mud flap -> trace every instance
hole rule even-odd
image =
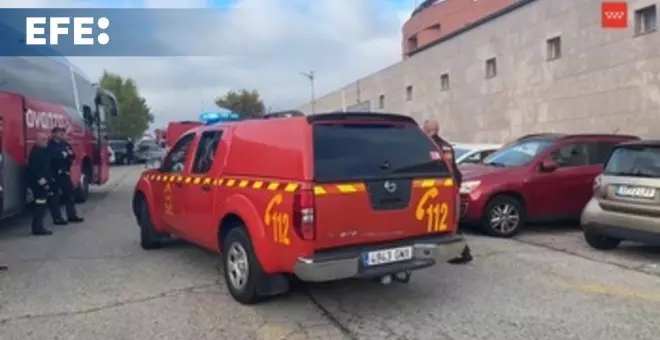
[[[257,285],[257,291],[258,295],[265,296],[274,296],[278,295],[283,294],[289,291],[289,281],[288,277],[282,274],[276,274],[272,275],[264,275],[264,276]]]
[[[448,263],[453,264],[465,264],[469,263],[473,260],[473,256],[471,255],[471,251],[468,245],[465,245],[464,249],[463,250],[459,256],[455,258],[448,261]]]

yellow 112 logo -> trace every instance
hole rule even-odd
[[[268,227],[272,228],[274,242],[285,245],[290,245],[289,231],[290,227],[291,219],[289,214],[285,212],[274,211],[276,207],[282,203],[283,199],[282,194],[277,194],[267,204],[264,215],[264,224]]]
[[[439,191],[437,187],[433,187],[424,193],[418,204],[415,213],[416,220],[422,221],[426,220],[427,224],[427,230],[429,233],[436,232],[441,232],[448,229],[447,220],[449,208],[447,203],[433,202],[439,195]]]

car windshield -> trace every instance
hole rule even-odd
[[[389,124],[385,123],[367,124],[328,123],[314,125],[314,138],[315,180],[320,181],[332,181],[397,177],[413,177],[417,176],[434,177],[446,176],[449,172],[448,168],[442,159],[436,146],[417,126],[410,124]]]
[[[457,160],[459,158],[470,151],[469,149],[461,148],[454,148],[454,155]]]
[[[533,160],[539,153],[552,144],[552,140],[524,140],[499,150],[486,158],[483,163],[489,165],[507,167],[523,166]]]
[[[126,144],[128,144],[124,141],[109,141],[108,144],[113,150],[124,149],[126,148]]]
[[[609,175],[640,177],[649,177],[656,178],[660,177],[660,147],[652,146],[644,146],[640,147],[633,146],[629,147],[619,147],[615,149],[605,167],[604,174]]]

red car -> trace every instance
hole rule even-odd
[[[461,167],[464,179],[460,188],[461,198],[461,223],[479,225],[489,235],[503,237],[512,237],[528,222],[541,222],[571,219],[579,219],[581,212],[591,197],[595,177],[602,172],[603,164],[609,156],[615,144],[640,138],[634,136],[601,134],[579,135],[557,134],[538,134],[526,136],[508,144],[484,160],[483,164],[467,164]]]

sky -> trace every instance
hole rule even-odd
[[[54,7],[87,8],[91,7],[126,8],[136,7],[155,8],[215,8],[227,11],[227,21],[215,26],[218,31],[208,31],[194,38],[204,43],[225,45],[222,54],[212,57],[74,57],[69,60],[84,71],[89,78],[97,79],[104,70],[135,79],[139,87],[140,93],[151,107],[155,118],[152,128],[163,127],[171,120],[196,120],[200,112],[214,109],[214,99],[232,89],[257,89],[268,107],[274,110],[292,109],[310,100],[310,81],[299,73],[314,70],[317,97],[323,95],[401,60],[401,27],[414,8],[415,0],[0,0],[0,8],[13,7]]]

